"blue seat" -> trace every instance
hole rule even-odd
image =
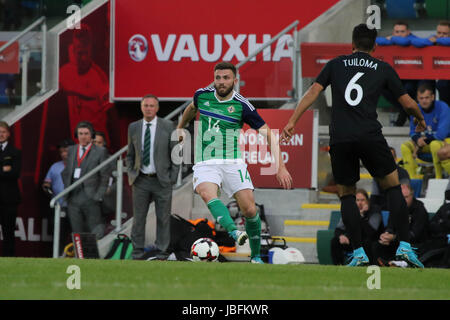
[[[422,179],[411,179],[410,182],[410,184],[414,191],[414,196],[415,198],[419,198],[421,197],[422,185]]]
[[[27,1],[21,1],[21,3],[22,7],[30,9],[39,9],[40,5],[40,1],[36,0],[29,0]]]
[[[386,10],[389,17],[390,18],[408,18],[412,19],[417,18],[417,12],[415,8],[415,6],[416,0],[386,0]]]
[[[381,212],[383,224],[385,228],[387,227],[389,218],[389,213],[391,212],[387,211],[384,210],[382,211]]]

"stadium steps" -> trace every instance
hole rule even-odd
[[[315,238],[318,230],[324,230],[328,229],[329,221],[325,220],[285,220],[284,223],[285,227],[284,232],[284,237],[296,237],[300,231],[303,238]]]
[[[340,203],[303,203],[300,207],[300,213],[297,219],[284,219],[284,229],[282,237],[286,239],[287,245],[298,249],[302,252],[306,263],[318,263],[316,244],[316,235],[318,230],[324,230],[328,228],[331,211],[340,209]]]

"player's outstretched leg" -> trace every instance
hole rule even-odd
[[[215,198],[206,203],[211,213],[214,217],[217,222],[222,226],[239,245],[243,245],[248,237],[246,233],[242,231],[237,230],[237,228],[234,222],[231,217],[229,212],[227,208],[220,199]]]
[[[351,267],[358,266],[364,266],[369,264],[369,259],[366,254],[362,246],[361,234],[360,215],[358,208],[356,204],[356,199],[355,195],[351,194],[349,195],[345,195],[341,197],[341,213],[343,221],[349,233],[351,241],[352,246],[354,250],[352,255],[352,259],[347,266]]]
[[[201,197],[207,206],[214,218],[230,235],[239,245],[243,245],[248,237],[246,233],[238,230],[227,208],[223,203],[217,196],[218,189],[218,185],[214,183],[208,182],[203,182],[196,187],[196,191]]]

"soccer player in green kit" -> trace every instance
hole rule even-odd
[[[282,160],[278,140],[250,102],[233,89],[237,82],[235,66],[228,62],[219,62],[214,69],[214,85],[196,91],[192,102],[185,110],[177,128],[179,140],[183,140],[184,134],[182,129],[200,112],[199,124],[195,146],[195,160],[193,180],[195,192],[199,194],[209,209],[216,221],[223,226],[239,245],[243,245],[249,238],[252,263],[263,263],[260,256],[261,226],[261,220],[256,208],[253,192],[253,186],[245,162],[242,157],[238,141],[240,131],[245,123],[260,133],[267,141],[275,161],[277,180],[284,189],[290,189],[292,185],[292,179]],[[218,190],[221,186],[228,196],[235,198],[245,218],[245,226],[246,232],[238,230],[229,213],[228,209],[218,197]]]

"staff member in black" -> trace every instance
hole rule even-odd
[[[3,237],[3,248],[2,256],[15,256],[15,229],[18,205],[21,201],[21,195],[18,185],[18,181],[21,170],[21,152],[14,147],[8,140],[10,136],[10,126],[5,122],[0,120],[0,223],[2,227]]]
[[[359,166],[360,160],[385,192],[387,203],[400,243],[395,257],[405,260],[413,267],[424,267],[409,244],[408,215],[407,206],[402,194],[395,162],[381,130],[382,126],[377,120],[376,106],[383,87],[391,92],[408,114],[412,115],[418,125],[416,130],[425,131],[426,124],[416,102],[406,93],[396,72],[390,65],[371,56],[375,49],[376,29],[369,29],[365,23],[354,27],[352,38],[353,54],[344,56],[340,56],[329,61],[298,104],[294,113],[283,130],[281,137],[282,141],[289,141],[293,134],[295,125],[303,113],[308,109],[327,86],[331,84],[332,94],[332,117],[329,130],[330,136],[330,152],[333,175],[336,181],[341,202],[341,212],[343,220],[352,240],[353,258],[348,266],[360,266],[369,264],[369,260],[362,246],[359,212],[355,199],[356,183],[359,179]]]

